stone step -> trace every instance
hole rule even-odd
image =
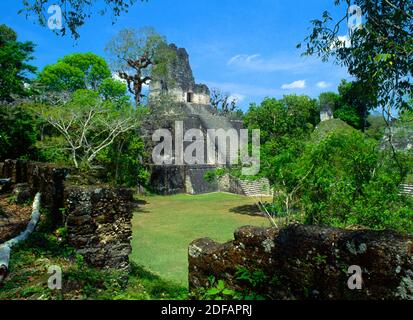
[[[402,184],[400,187],[400,194],[405,194],[413,196],[413,185],[406,184]]]
[[[262,180],[254,181],[242,181],[241,179],[240,183],[241,189],[242,189],[244,194],[248,196],[253,196],[270,195],[269,184],[268,180],[264,179],[260,179]],[[265,185],[266,189],[263,188]]]

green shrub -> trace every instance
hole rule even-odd
[[[319,142],[309,144],[304,154],[297,163],[297,175],[305,178],[300,193],[301,202],[305,215],[307,223],[343,227],[351,225],[359,225],[376,230],[392,229],[404,232],[413,232],[412,224],[413,208],[407,198],[399,195],[399,187],[403,178],[398,166],[392,154],[385,151],[380,150],[376,141],[365,138],[361,132],[355,131],[351,132],[339,130],[329,133]]]
[[[138,266],[132,263],[130,274],[116,270],[104,270],[93,268],[87,265],[82,255],[77,254],[75,249],[66,243],[67,230],[61,228],[52,233],[48,233],[41,231],[34,232],[29,239],[13,248],[11,256],[9,275],[0,290],[0,299],[25,299],[60,300],[64,299],[125,300],[152,300],[156,299],[175,300],[182,300],[187,298],[188,294],[187,289],[170,282],[166,281]],[[50,290],[47,285],[48,276],[47,270],[50,265],[61,266],[63,273],[62,290]],[[42,230],[44,226],[38,226]]]
[[[7,159],[15,159],[32,157],[35,153],[35,147],[34,147],[38,134],[36,130],[34,118],[31,113],[30,113],[22,107],[9,105],[0,105],[0,161]]]

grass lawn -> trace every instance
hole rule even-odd
[[[187,287],[187,253],[188,245],[194,240],[199,238],[208,237],[220,242],[225,242],[233,239],[233,232],[239,227],[248,225],[265,226],[270,226],[268,219],[250,214],[257,211],[255,204],[259,199],[224,193],[215,193],[211,194],[193,196],[187,195],[163,196],[151,196],[138,198],[145,204],[140,205],[133,218],[132,260],[148,269],[166,280],[170,280]]]

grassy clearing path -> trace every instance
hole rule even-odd
[[[193,196],[187,195],[163,196],[152,196],[141,198],[142,202],[135,214],[133,219],[132,260],[165,279],[173,281],[181,285],[187,286],[187,248],[192,241],[199,238],[208,237],[220,242],[225,242],[233,239],[233,232],[239,227],[247,225],[266,226],[270,225],[267,219],[259,216],[250,215],[257,211],[254,204],[259,200],[242,196],[223,193],[215,193],[211,194]]]

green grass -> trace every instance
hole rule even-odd
[[[259,200],[242,196],[223,193],[214,193],[212,194],[192,196],[188,195],[162,196],[150,196],[139,199],[147,203],[140,205],[133,218],[133,234],[131,259],[138,264],[157,274],[163,279],[175,282],[179,285],[187,286],[188,261],[187,250],[189,244],[196,239],[208,237],[219,242],[224,242],[232,240],[234,231],[239,227],[248,225],[265,226],[270,226],[268,219],[258,216],[254,216],[249,214],[257,211],[254,204]]]
[[[409,184],[413,184],[413,174],[408,174],[405,180],[405,183]]]
[[[209,237],[221,242],[232,240],[235,229],[245,225],[270,226],[265,218],[247,215],[258,211],[254,205],[257,200],[231,194],[210,194],[198,196],[179,195],[168,197],[155,196],[139,199],[147,203],[138,208],[133,221],[134,230],[132,258],[133,262],[128,284],[123,283],[124,274],[113,270],[99,270],[86,266],[81,256],[75,254],[75,250],[67,245],[66,241],[59,241],[56,235],[41,230],[33,233],[29,240],[13,248],[11,256],[10,273],[0,288],[0,299],[53,299],[99,299],[178,300],[187,299],[187,250],[189,243],[198,238]],[[47,285],[47,268],[51,265],[59,265],[63,271],[63,290],[59,292],[48,290]]]
[[[188,289],[173,282],[162,279],[158,276],[153,274],[141,266],[132,263],[127,285],[125,281],[125,273],[115,270],[101,270],[92,268],[86,265],[79,255],[75,255],[74,249],[59,241],[55,236],[40,232],[34,232],[28,241],[22,243],[13,248],[11,256],[10,273],[0,288],[0,300],[83,300],[87,299],[98,300],[183,300],[188,298]],[[50,275],[46,272],[51,265],[61,266],[63,273],[62,291],[52,291],[46,286]]]
[[[325,121],[324,121],[320,123],[316,129],[312,134],[312,136],[311,140],[314,142],[319,142],[325,138],[332,132],[340,131],[341,132],[346,133],[350,133],[349,134],[356,131],[356,130],[345,122],[339,119],[333,119]]]

